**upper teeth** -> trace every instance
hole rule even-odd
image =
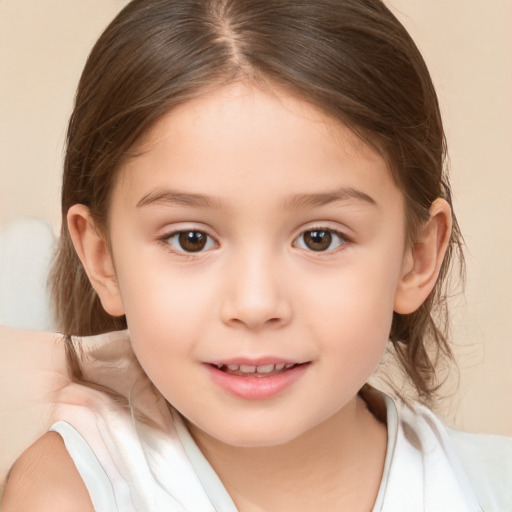
[[[286,363],[280,363],[276,364],[271,364],[258,366],[254,365],[245,365],[229,364],[226,366],[229,370],[234,371],[239,371],[243,373],[269,373],[275,370],[281,370],[285,368],[287,369],[292,367],[295,363],[284,364]],[[216,366],[220,369],[224,367],[225,365],[220,364]]]

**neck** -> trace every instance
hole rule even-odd
[[[201,450],[219,476],[240,512],[257,512],[273,510],[298,512],[304,510],[349,510],[353,512],[367,512],[371,510],[375,501],[383,471],[387,440],[386,427],[371,414],[362,398],[356,397],[341,410],[324,422],[290,442],[276,446],[251,448],[231,446],[220,442],[193,428],[191,432]]]

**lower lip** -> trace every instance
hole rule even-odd
[[[209,364],[205,364],[214,382],[226,391],[235,396],[248,400],[261,400],[271,398],[279,394],[294,384],[305,372],[309,364],[305,363],[291,368],[281,373],[268,377],[247,377],[229,374]]]

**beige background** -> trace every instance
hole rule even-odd
[[[512,0],[393,0],[389,3],[409,30],[423,53],[437,86],[447,129],[456,206],[468,247],[468,280],[465,299],[459,296],[454,299],[454,345],[459,356],[460,372],[460,390],[440,405],[448,422],[468,430],[512,434],[512,274],[510,263],[512,252],[512,30]],[[59,187],[63,141],[75,87],[88,51],[106,23],[126,2],[119,0],[0,0],[0,230],[17,217],[36,217],[46,219],[58,229]]]

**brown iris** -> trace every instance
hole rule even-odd
[[[317,252],[324,251],[329,248],[332,242],[332,235],[329,231],[321,230],[313,230],[311,231],[306,231],[304,234],[304,242],[307,247],[312,250]]]
[[[205,246],[207,242],[207,235],[201,232],[197,231],[186,231],[179,233],[178,238],[179,243],[182,249],[187,252],[198,252],[202,250]]]

